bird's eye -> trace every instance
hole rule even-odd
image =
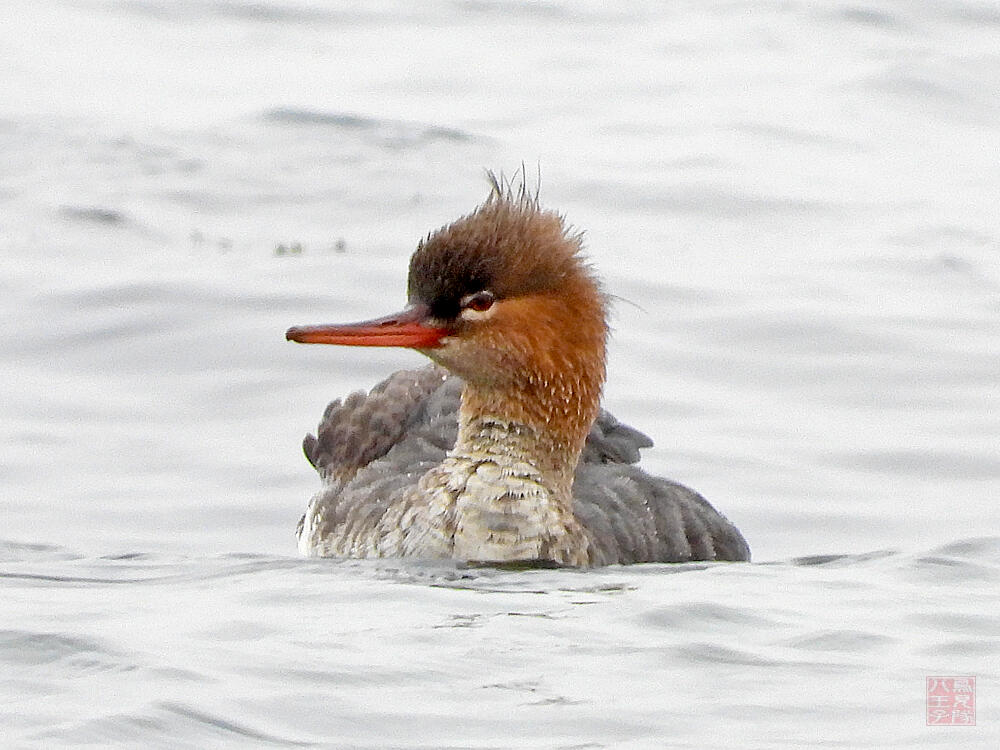
[[[468,309],[478,312],[484,312],[490,309],[494,303],[495,299],[494,295],[488,291],[484,290],[467,296],[462,300],[462,307]]]

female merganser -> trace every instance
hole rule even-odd
[[[316,556],[444,558],[477,563],[523,563],[586,566],[622,563],[749,559],[749,547],[739,531],[696,492],[670,481],[650,476],[638,468],[639,449],[653,445],[646,436],[620,423],[598,406],[605,375],[606,299],[581,254],[581,236],[568,230],[559,214],[541,209],[536,196],[491,177],[493,192],[479,208],[421,240],[409,264],[408,307],[394,315],[358,323],[290,328],[285,338],[302,343],[410,347],[437,363],[422,370],[397,372],[366,395],[358,393],[329,405],[316,433],[303,441],[306,454],[325,484],[311,500],[297,531],[300,551]]]

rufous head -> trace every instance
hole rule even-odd
[[[605,299],[591,270],[581,256],[581,236],[568,229],[560,215],[541,208],[536,197],[492,178],[493,192],[475,211],[436,231],[420,242],[409,263],[408,306],[400,313],[361,323],[288,329],[287,338],[299,342],[370,346],[399,346],[415,348],[458,375],[487,402],[506,400],[507,404],[485,407],[516,412],[508,416],[545,427],[561,421],[561,429],[582,440],[596,414],[605,370],[606,314]]]

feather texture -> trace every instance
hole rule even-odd
[[[323,479],[323,489],[314,496],[299,526],[299,547],[308,554],[347,554],[360,557],[405,553],[407,511],[416,508],[419,482],[445,461],[456,440],[463,382],[442,368],[434,365],[422,369],[397,372],[365,394],[357,393],[329,404],[315,436],[306,436],[304,451]],[[641,449],[653,446],[648,436],[618,421],[602,409],[590,430],[574,474],[572,514],[582,529],[586,554],[583,559],[567,558],[575,564],[598,564],[749,559],[749,549],[740,532],[697,493],[680,484],[648,475],[638,465]],[[438,555],[454,556],[454,541],[445,534],[433,544]],[[394,532],[402,535],[399,540],[386,542]]]

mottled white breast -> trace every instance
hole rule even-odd
[[[569,565],[587,564],[587,536],[572,513],[572,500],[567,487],[560,487],[558,481],[546,476],[523,456],[532,449],[515,438],[527,436],[524,430],[491,423],[488,436],[480,432],[474,442],[463,441],[449,452],[443,462],[423,475],[415,485],[383,505],[381,513],[370,511],[362,516],[349,513],[331,529],[324,516],[326,505],[312,503],[307,511],[299,538],[299,548],[305,554],[326,556],[451,558],[464,561],[499,562],[546,560]],[[503,430],[503,440],[494,432]]]

